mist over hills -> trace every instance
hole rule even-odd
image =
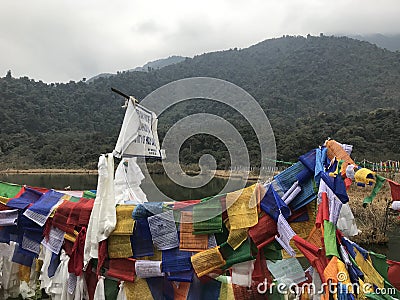
[[[155,70],[160,69],[169,65],[178,63],[183,61],[188,57],[183,57],[174,55],[167,58],[158,59],[147,63],[140,67],[137,67],[133,69],[128,70],[128,72],[137,71],[147,72]],[[95,76],[87,80],[86,82],[89,83],[99,78],[105,77],[106,78],[117,75],[119,72],[117,74],[107,73],[102,73]]]
[[[167,58],[159,59],[149,62],[145,64],[141,67],[137,67],[128,71],[139,71],[148,72],[153,70],[160,69],[167,66],[179,63],[183,61],[189,57],[185,57],[173,55]]]
[[[400,49],[400,34],[392,35],[386,35],[380,34],[376,33],[378,34],[360,35],[350,35],[349,37],[363,41],[367,41],[373,44],[375,44],[382,48],[385,48],[392,51],[399,51]]]
[[[206,76],[227,80],[243,88],[257,100],[268,116],[276,137],[278,158],[284,160],[295,160],[300,155],[321,143],[328,137],[354,145],[354,157],[358,160],[366,159],[374,161],[400,158],[400,53],[387,50],[370,43],[345,37],[321,36],[310,36],[304,37],[285,36],[281,38],[267,40],[244,49],[233,49],[203,54],[157,69],[150,69],[146,72],[138,71],[124,71],[114,76],[97,78],[88,83],[76,82],[47,84],[24,77],[17,79],[10,74],[0,79],[0,120],[1,124],[0,143],[1,168],[41,167],[96,167],[98,154],[113,150],[125,112],[121,109],[122,99],[110,91],[111,86],[141,99],[157,88],[169,82],[187,77]],[[206,112],[217,114],[232,122],[241,133],[249,148],[253,165],[257,165],[259,154],[256,137],[243,118],[225,106],[205,100],[191,100],[174,107],[160,116],[159,133],[161,140],[171,124],[188,114]],[[209,153],[215,156],[220,168],[229,167],[229,157],[224,146],[212,136],[195,135],[186,142],[180,152],[182,163],[196,163],[202,154]]]

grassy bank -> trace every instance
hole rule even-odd
[[[259,180],[258,174],[254,172],[243,171],[239,171],[219,170],[212,170],[209,172],[215,172],[215,177],[222,178],[228,178],[232,177],[237,178],[244,178],[246,175],[250,181]],[[152,163],[148,163],[147,166],[149,173],[154,174],[165,174],[164,168],[162,162],[156,162]],[[196,175],[200,174],[200,169],[198,164],[190,164],[188,165],[182,165],[181,167],[183,172],[189,175]],[[178,170],[176,172],[181,172],[177,166],[168,166],[172,169]]]
[[[363,203],[364,198],[371,193],[372,187],[359,187],[353,184],[348,192],[350,201],[349,203],[352,209],[358,228],[362,232],[351,239],[357,242],[366,244],[371,243],[386,243],[388,240],[387,233],[393,230],[400,225],[400,222],[398,217],[399,213],[390,209],[391,203],[391,195],[389,185],[385,183],[381,190],[371,204],[364,208]],[[394,175],[386,174],[382,174],[383,176],[391,178],[398,182],[400,178],[400,174]]]
[[[97,174],[97,170],[83,169],[7,169],[3,170],[0,170],[0,174]]]

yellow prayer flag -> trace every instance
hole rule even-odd
[[[226,263],[221,254],[219,250],[219,247],[215,247],[198,253],[191,257],[191,261],[194,269],[198,277],[201,277],[212,271],[225,265]]]
[[[256,184],[248,187],[231,193],[227,193],[226,200],[227,211],[229,219],[231,230],[236,229],[248,228],[253,226],[257,224],[258,220],[257,206],[252,205],[254,202],[251,197],[257,197],[254,193]]]

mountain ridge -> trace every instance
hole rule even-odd
[[[375,33],[377,34],[357,35],[349,35],[349,37],[363,41],[366,41],[376,45],[382,48],[389,49],[387,50],[394,51],[399,51],[400,49],[400,34],[385,35],[383,34]]]
[[[377,46],[394,52],[400,50],[400,34],[386,35],[377,33],[375,34],[369,34],[365,35],[357,34],[333,34],[333,36],[338,37],[346,37],[357,40],[371,43],[377,45]],[[169,65],[179,63],[190,57],[186,57],[177,55],[172,55],[166,58],[156,59],[145,64],[141,66],[126,70],[126,71],[130,72],[135,71],[147,72],[151,69],[159,69]],[[117,73],[101,73],[94,76],[87,80],[87,82],[91,82],[97,78],[106,77],[117,75]],[[217,52],[222,52],[227,50],[214,51]],[[270,40],[279,39],[279,38],[268,39]],[[282,36],[286,38],[286,35]],[[306,35],[309,37],[312,35]],[[260,44],[261,42],[253,46]],[[247,47],[251,48],[252,46]]]
[[[248,91],[260,104],[268,116],[275,133],[279,160],[294,160],[305,151],[314,148],[329,136],[345,143],[354,143],[355,157],[361,160],[400,159],[400,126],[399,122],[400,98],[400,53],[388,51],[370,43],[344,37],[323,36],[315,37],[286,36],[281,38],[267,40],[243,49],[233,49],[202,54],[175,64],[147,72],[123,72],[108,78],[98,78],[88,83],[78,82],[46,84],[24,77],[17,79],[7,76],[0,79],[0,159],[0,167],[95,167],[98,155],[113,150],[123,117],[122,99],[110,91],[110,87],[114,87],[140,100],[160,86],[178,79],[200,76],[214,77],[230,81]],[[198,112],[208,112],[217,114],[234,123],[245,139],[253,158],[252,162],[255,166],[259,155],[254,135],[244,120],[229,108],[202,100],[191,100],[174,107],[160,116],[159,133],[161,141],[170,125],[186,115]],[[181,151],[182,163],[196,163],[202,154],[209,153],[215,155],[220,168],[228,168],[229,157],[221,144],[211,137],[195,136],[186,143]]]
[[[158,69],[160,69],[169,65],[178,63],[184,61],[187,57],[173,55],[166,58],[162,58],[158,59],[148,62],[142,66],[127,70],[126,72],[147,72],[151,70]],[[111,73],[101,73],[90,78],[90,79],[86,80],[87,83],[93,82],[95,80],[99,78],[107,78],[109,77],[118,75],[119,71],[115,74]]]

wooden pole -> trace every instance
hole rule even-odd
[[[129,100],[130,98],[131,97],[118,90],[112,87],[111,86],[111,90],[116,93],[125,98]]]

